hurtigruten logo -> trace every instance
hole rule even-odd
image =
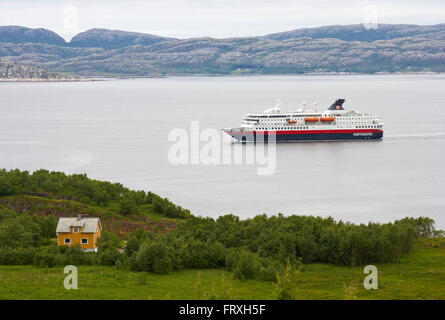
[[[371,136],[374,134],[371,132],[356,132],[358,133],[353,133],[354,136]]]
[[[275,132],[269,132],[266,144],[263,133],[259,132],[256,136],[255,143],[241,144],[243,143],[234,143],[234,141],[229,135],[223,135],[221,131],[213,129],[205,129],[200,132],[199,121],[192,121],[190,125],[190,132],[177,128],[170,131],[168,137],[168,141],[173,143],[169,149],[168,154],[168,160],[173,165],[256,165],[258,175],[272,175],[276,169],[276,155]]]

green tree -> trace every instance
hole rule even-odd
[[[250,252],[246,250],[241,250],[238,260],[237,264],[233,272],[234,277],[240,279],[254,279],[258,274],[260,270],[260,264],[259,257],[254,253]]]
[[[119,206],[119,212],[122,214],[126,215],[134,213],[136,213],[136,205],[134,201],[130,198],[129,197],[125,197],[120,201]]]
[[[301,270],[293,270],[288,258],[286,266],[282,274],[277,274],[276,295],[276,300],[295,300],[297,296],[297,288],[296,281],[299,274]]]
[[[139,250],[136,254],[133,263],[132,268],[141,271],[149,271],[160,274],[167,274],[176,268],[174,254],[174,250],[165,243],[160,241],[154,242],[147,242],[142,244]]]

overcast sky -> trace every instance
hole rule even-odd
[[[92,28],[103,28],[142,32],[166,36],[182,38],[207,36],[214,37],[254,36],[300,28],[336,24],[345,24],[362,23],[367,19],[377,19],[378,23],[436,24],[445,22],[445,0],[393,0],[379,1],[357,0],[241,0],[160,0],[131,1],[101,0],[5,0],[0,0],[0,25],[16,25],[46,28],[56,32],[67,40],[79,32]]]

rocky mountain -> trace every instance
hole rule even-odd
[[[80,33],[73,37],[69,43],[70,46],[77,47],[87,47],[114,48],[118,48],[135,45],[149,45],[164,41],[173,40],[172,38],[167,38],[149,34],[104,29],[91,29],[84,32]]]
[[[56,72],[46,70],[46,69],[28,66],[23,64],[8,61],[0,59],[0,81],[9,80],[71,80],[75,79],[67,75]]]
[[[54,32],[43,28],[34,29],[18,26],[0,26],[0,43],[40,43],[58,45],[65,45],[66,43],[64,39]]]
[[[402,24],[398,25],[390,24],[379,24],[376,29],[368,29],[362,24],[356,24],[354,25],[337,25],[309,28],[298,29],[290,31],[267,35],[264,37],[268,39],[281,40],[297,39],[304,37],[309,37],[313,39],[332,38],[348,41],[360,41],[371,42],[379,40],[390,40],[398,38],[410,37],[431,38],[438,39],[436,34],[440,33],[440,38],[445,41],[445,24],[431,25],[424,26],[418,25],[408,25]]]
[[[210,74],[289,74],[313,72],[360,72],[364,73],[385,72],[445,72],[445,24],[430,26],[394,25],[379,25],[378,30],[367,30],[358,25],[326,27],[296,30],[284,33],[258,37],[217,39],[211,38],[172,39],[136,33],[98,29],[92,29],[74,37],[70,43],[63,45],[30,42],[22,43],[0,42],[0,58],[61,72],[92,76],[144,76]],[[369,35],[370,39],[366,38],[365,34]]]
[[[0,43],[36,43],[60,46],[77,47],[83,47],[118,48],[134,45],[149,45],[163,41],[174,40],[173,38],[169,38],[148,34],[116,30],[100,29],[91,29],[78,34],[72,38],[70,42],[66,42],[64,39],[54,32],[46,29],[40,28],[34,29],[18,26],[0,26]]]

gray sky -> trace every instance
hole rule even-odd
[[[269,33],[285,31],[303,27],[310,27],[335,24],[344,24],[363,23],[365,18],[377,19],[378,23],[434,24],[445,23],[445,0],[393,0],[379,1],[357,0],[238,0],[147,0],[143,1],[89,0],[0,0],[0,25],[19,25],[36,28],[40,27],[52,30],[68,40],[77,33],[92,28],[103,28],[142,32],[181,38],[209,36],[218,38],[225,37],[264,35]]]

